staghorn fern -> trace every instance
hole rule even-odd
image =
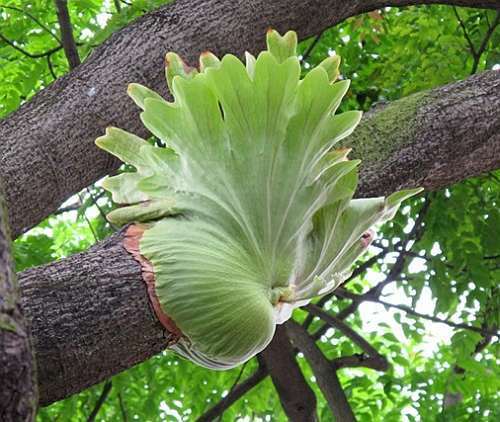
[[[201,54],[199,71],[186,66],[175,53],[167,54],[167,83],[176,101],[168,102],[148,88],[135,84],[129,85],[129,94],[142,111],[141,118],[145,126],[169,147],[160,149],[121,129],[109,128],[104,136],[96,140],[98,146],[135,167],[137,171],[106,179],[104,183],[116,203],[127,205],[108,214],[114,223],[145,222],[146,228],[140,242],[140,254],[151,263],[154,274],[155,292],[163,311],[175,324],[182,334],[172,349],[197,363],[213,369],[231,368],[260,352],[272,339],[276,325],[289,319],[294,308],[306,304],[311,298],[330,292],[349,276],[351,265],[370,243],[372,225],[391,219],[403,200],[416,193],[419,189],[403,191],[384,198],[352,199],[357,183],[357,160],[347,160],[348,149],[333,150],[333,145],[353,131],[362,114],[357,111],[334,114],[349,86],[349,81],[337,81],[339,60],[336,56],[328,58],[300,80],[300,64],[296,52],[296,34],[292,31],[281,37],[275,30],[267,33],[267,50],[255,57],[246,53],[246,66],[231,54],[220,60],[209,52]]]

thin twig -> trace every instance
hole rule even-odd
[[[389,254],[389,250],[385,249],[380,252],[358,266],[348,278],[341,284],[344,285],[354,279],[376,264],[379,259],[383,259],[388,252]],[[324,296],[318,301],[316,305],[321,308],[334,296],[334,292],[333,292]],[[308,314],[302,325],[304,328],[308,329],[312,322],[314,317],[312,314]]]
[[[492,25],[488,25],[489,28],[484,37],[479,48],[478,49],[474,58],[473,66],[471,70],[471,75],[476,73],[481,57],[484,52],[491,37],[495,29],[500,23],[500,11],[497,11],[495,19]]]
[[[332,327],[337,329],[343,334],[350,339],[357,345],[366,353],[371,356],[378,356],[381,358],[383,358],[373,346],[354,330],[346,324],[341,320],[325,311],[313,304],[309,304],[304,308],[314,315],[319,317],[322,319]]]
[[[46,56],[47,62],[47,63],[49,71],[54,80],[58,79],[57,78],[57,76],[53,67],[51,59],[51,54],[50,54]]]
[[[320,40],[322,35],[323,35],[323,31],[319,33],[308,47],[307,49],[302,56],[302,57],[300,60],[301,63],[304,63],[308,59],[311,54],[313,50]]]
[[[53,37],[58,43],[59,44],[61,44],[61,41],[59,37],[49,28],[44,24],[36,17],[29,12],[21,8],[19,8],[15,6],[4,5],[0,4],[0,8],[3,8],[13,10],[19,12],[23,14],[36,23],[43,29]]]
[[[430,320],[437,323],[442,323],[455,328],[459,328],[477,332],[484,335],[499,335],[500,333],[493,332],[486,329],[472,326],[462,323],[457,323],[430,315],[420,313],[405,305],[395,304],[385,301],[373,295],[368,292],[362,295],[355,294],[343,289],[336,290],[336,295],[343,298],[353,300],[353,303],[357,303],[359,304],[365,301],[377,303],[390,307],[399,309],[411,315],[424,319]]]
[[[114,5],[117,12],[118,13],[122,12],[121,11],[121,5],[119,0],[114,0]]]
[[[385,301],[378,298],[368,296],[362,299],[362,301],[366,301],[378,303],[388,307],[398,309],[416,317],[432,321],[437,323],[441,323],[455,328],[464,329],[476,332],[485,335],[500,336],[500,332],[493,332],[479,327],[475,327],[467,324],[461,323],[455,323],[451,321],[446,319],[442,319],[431,315],[423,314],[418,312],[406,305],[394,304]]]
[[[109,224],[111,228],[115,231],[118,231],[118,227],[114,225],[107,219],[105,214],[101,207],[98,205],[97,200],[99,198],[95,198],[92,193],[90,189],[87,187],[86,189],[88,194],[89,194],[94,205],[95,205],[99,212],[101,216],[107,224]]]
[[[208,422],[212,421],[220,414],[228,408],[235,402],[259,383],[268,376],[268,372],[266,368],[262,367],[259,367],[256,372],[244,381],[236,386],[233,390],[231,394],[229,394],[222,400],[198,418],[196,422]]]
[[[246,366],[249,361],[247,361],[242,365],[238,374],[236,378],[228,392],[228,393],[224,399],[223,397],[223,400],[230,394],[232,393],[236,386],[239,382],[241,378],[243,373]],[[219,422],[222,418],[225,409],[223,409],[218,417]]]
[[[231,393],[239,382],[241,378],[245,368],[247,365],[248,361],[242,365],[240,370],[228,393],[228,394]]]
[[[41,58],[45,57],[54,53],[62,49],[62,46],[60,45],[44,52],[42,53],[31,53],[22,48],[18,46],[12,41],[4,36],[4,35],[0,33],[0,39],[16,50],[20,52],[26,56],[34,59]]]
[[[80,59],[75,40],[73,35],[71,22],[69,13],[67,5],[67,0],[55,0],[58,18],[64,51],[69,64],[70,69],[74,69],[76,67],[80,64]]]
[[[86,210],[83,210],[82,214],[88,225],[91,232],[96,243],[100,240],[99,239],[91,223],[86,214]],[[80,194],[78,194],[79,199],[83,206],[84,201],[83,200]]]
[[[121,391],[120,391],[117,396],[118,396],[120,410],[121,412],[123,422],[127,422],[128,420],[128,419],[125,406],[123,400]]]
[[[112,388],[112,383],[111,381],[107,381],[104,385],[101,393],[98,399],[94,408],[87,419],[87,422],[94,422],[97,415],[99,411],[105,402]]]
[[[463,33],[466,40],[469,45],[470,51],[474,58],[475,58],[477,54],[473,43],[470,37],[466,28],[465,24],[461,18],[456,7],[454,6],[453,5],[453,10],[456,17],[458,21]]]
[[[54,215],[59,215],[68,212],[72,211],[76,211],[80,208],[82,204],[78,202],[77,203],[69,205],[65,207],[62,207],[57,210],[52,214]]]

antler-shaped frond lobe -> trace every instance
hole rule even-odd
[[[174,78],[178,76],[182,78],[189,79],[193,78],[198,72],[195,68],[188,66],[178,54],[172,52],[166,53],[165,62],[165,69],[167,82],[169,90],[172,92],[172,87]]]
[[[163,216],[175,214],[173,194],[176,184],[176,173],[178,166],[178,156],[169,148],[155,148],[146,141],[134,135],[120,129],[111,127],[106,129],[106,134],[96,140],[96,145],[114,155],[121,160],[128,163],[136,168],[137,172],[129,172],[105,179],[102,186],[111,192],[113,201],[119,204],[141,204],[136,206],[131,206],[117,209],[108,215],[110,221],[119,225],[134,221],[145,221],[157,219]]]
[[[199,60],[199,64],[200,72],[204,72],[209,68],[215,68],[219,66],[220,64],[220,60],[212,53],[208,51],[201,53]]]
[[[271,29],[268,30],[266,39],[267,43],[267,50],[274,56],[276,60],[280,63],[284,61],[288,58],[297,56],[297,34],[292,31],[288,31],[283,37],[276,31]]]
[[[336,55],[333,55],[323,60],[319,65],[319,67],[321,67],[327,71],[329,82],[334,82],[338,77],[340,73],[339,70],[341,60],[340,56]]]
[[[113,200],[128,206],[112,211],[110,219],[120,224],[132,221],[149,222],[140,243],[140,253],[154,266],[156,294],[163,310],[184,334],[174,349],[200,365],[221,369],[235,366],[262,350],[272,338],[276,325],[289,319],[293,309],[337,287],[349,275],[351,264],[369,246],[369,228],[392,217],[403,200],[419,190],[402,191],[387,198],[352,199],[357,185],[359,160],[347,160],[348,149],[332,150],[335,143],[351,134],[361,118],[359,111],[334,114],[349,87],[349,80],[337,81],[339,58],[335,56],[327,59],[301,79],[301,68],[296,52],[296,35],[292,31],[281,37],[275,30],[267,33],[268,49],[255,57],[247,52],[245,65],[235,56],[227,55],[220,59],[208,51],[200,55],[200,72],[190,68],[174,53],[167,54],[167,81],[175,101],[169,102],[145,87],[133,83],[129,87],[129,94],[142,111],[141,118],[145,126],[169,147],[160,148],[120,129],[110,129],[96,144],[135,167],[136,171],[105,179],[104,186],[113,193]]]
[[[144,110],[144,103],[146,99],[151,98],[156,99],[161,101],[165,101],[160,95],[148,88],[142,85],[136,83],[132,83],[128,85],[127,93],[133,100],[137,106]]]

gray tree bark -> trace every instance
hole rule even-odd
[[[19,278],[22,294],[22,306],[31,325],[32,341],[37,363],[40,406],[46,405],[74,394],[146,359],[162,351],[168,344],[170,336],[158,321],[150,305],[145,284],[142,278],[140,265],[123,247],[124,235],[122,231],[86,251],[50,265],[30,269],[20,274]]]
[[[438,3],[487,8],[499,8],[498,0],[353,0],[348,2],[337,0],[253,0],[178,0],[173,4],[165,6],[140,18],[130,25],[115,33],[80,66],[45,89],[0,123],[0,178],[4,178],[13,238],[36,224],[56,210],[64,200],[118,167],[118,161],[96,148],[93,141],[104,132],[105,126],[118,126],[143,136],[148,134],[139,122],[137,109],[126,95],[126,85],[131,82],[142,83],[166,95],[163,71],[163,59],[166,52],[172,50],[180,53],[193,65],[199,53],[208,49],[219,55],[229,52],[240,55],[247,49],[254,52],[263,48],[266,28],[273,27],[280,31],[296,29],[301,39],[308,37],[349,17],[385,6],[399,6]]]
[[[391,103],[381,105],[365,115],[357,129],[342,143],[353,148],[353,156],[362,159],[358,196],[386,195],[403,187],[423,186],[426,190],[436,190],[472,176],[500,168],[500,70],[491,70],[435,89],[418,93]]]
[[[8,233],[7,214],[0,186],[0,381],[0,422],[28,422],[34,420],[37,406],[36,384],[34,380],[34,365],[25,318],[21,311],[19,292],[10,252],[10,238]]]

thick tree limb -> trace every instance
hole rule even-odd
[[[22,304],[27,318],[31,323],[33,347],[37,360],[40,401],[42,406],[66,397],[99,382],[160,352],[167,346],[169,336],[157,320],[150,306],[145,284],[142,279],[140,266],[122,246],[123,233],[120,232],[83,253],[44,267],[36,267],[21,273],[19,278],[22,292]]]
[[[429,190],[435,190],[472,176],[496,169],[500,167],[500,77],[500,70],[484,72],[470,77],[462,81],[443,86],[433,90],[422,92],[376,108],[365,116],[354,133],[342,143],[353,148],[353,156],[362,158],[361,181],[358,194],[365,197],[390,193],[402,187],[414,186],[422,186]]]
[[[169,49],[182,53],[190,64],[194,64],[199,53],[208,49],[219,55],[229,52],[241,55],[246,49],[254,52],[263,48],[265,30],[270,27],[283,31],[294,28],[302,39],[313,35],[352,16],[382,7],[437,3],[486,8],[498,8],[498,0],[355,0],[348,2],[336,0],[277,0],[272,2],[261,0],[249,2],[242,0],[179,0],[144,16],[125,28],[115,33],[79,67],[39,93],[30,101],[0,123],[0,177],[4,177],[12,230],[14,238],[56,210],[64,200],[118,167],[118,161],[95,147],[93,141],[104,132],[105,126],[116,125],[145,137],[146,132],[139,121],[137,109],[126,95],[126,85],[131,82],[143,83],[166,95],[163,71],[163,56]],[[412,119],[415,113],[406,116],[409,129],[418,121],[418,131],[399,136],[405,144],[416,145],[421,130],[434,137],[426,142],[437,144],[452,137],[455,148],[454,162],[438,162],[429,167],[427,159],[421,166],[409,161],[407,171],[416,178],[401,180],[401,172],[395,172],[384,189],[406,182],[421,182],[422,171],[434,170],[423,180],[425,187],[438,187],[456,180],[462,173],[457,170],[449,175],[446,163],[459,165],[458,156],[470,153],[470,163],[466,168],[467,176],[492,169],[491,159],[480,165],[481,157],[493,155],[491,124],[479,109],[499,93],[487,96],[470,87],[468,105],[475,105],[474,99],[481,93],[480,103],[465,113],[467,124],[474,122],[473,127],[452,129],[453,119],[436,120],[434,114],[417,113],[418,119]],[[388,161],[378,153],[379,165],[366,166],[368,176],[385,169],[389,170],[407,156],[393,157]],[[394,124],[384,128],[380,136],[392,135],[392,140],[400,130]],[[382,188],[369,186],[372,178],[368,177],[363,193],[368,194]],[[438,152],[445,152],[451,147],[445,144],[440,150],[434,147],[431,155],[444,160]],[[465,112],[459,102],[456,115]],[[442,105],[446,104],[447,92],[438,91],[437,95],[446,94]],[[466,138],[474,130],[474,143]],[[409,104],[398,103],[398,107]]]
[[[7,216],[1,189],[0,187],[0,422],[34,421],[36,413],[37,403],[36,384],[34,380],[34,365],[26,322],[21,310],[19,293],[10,252],[10,239],[8,233]]]
[[[314,341],[303,327],[293,321],[288,321],[286,324],[288,334],[293,342],[305,356],[316,378],[317,383],[323,394],[337,422],[348,422],[356,420],[351,408],[348,402],[339,380],[335,369],[326,358],[321,351],[316,345]]]
[[[307,382],[295,358],[295,353],[288,337],[286,329],[283,325],[277,327],[276,333],[272,341],[269,345],[261,354],[261,355],[270,374],[274,385],[278,393],[283,408],[290,421],[313,422],[317,420],[316,409],[316,396]]]

